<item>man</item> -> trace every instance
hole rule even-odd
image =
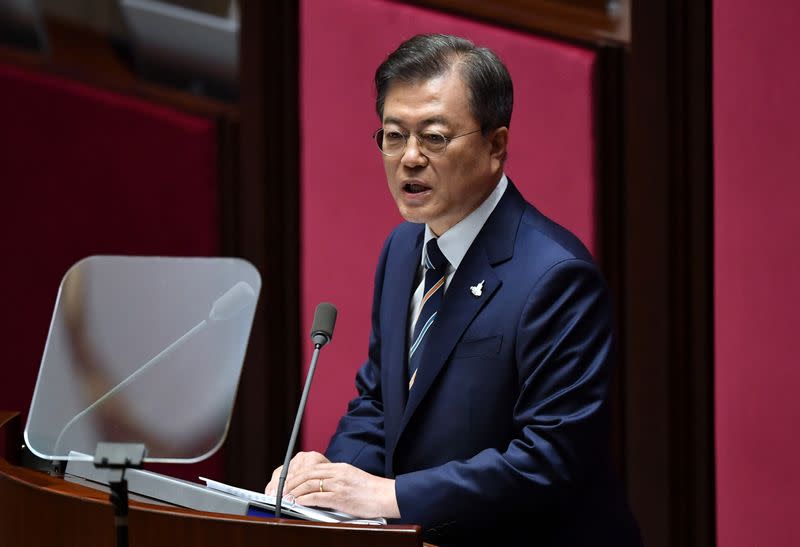
[[[391,193],[406,222],[397,227],[385,242],[376,271],[369,356],[356,378],[358,394],[341,420],[325,456],[312,452],[298,454],[291,462],[285,489],[302,504],[332,508],[364,517],[380,516],[423,525],[426,539],[444,545],[486,544],[560,546],[639,546],[638,532],[610,471],[608,452],[608,397],[612,356],[610,305],[606,287],[588,252],[575,237],[527,204],[503,172],[513,99],[512,80],[494,53],[453,36],[421,35],[406,41],[376,71],[377,107],[382,126],[376,133]],[[275,494],[277,469],[265,491]]]

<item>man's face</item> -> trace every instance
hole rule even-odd
[[[390,191],[402,216],[408,221],[428,224],[436,235],[441,235],[473,211],[493,190],[501,175],[507,140],[507,128],[493,129],[486,137],[480,131],[456,139],[448,143],[445,154],[427,156],[415,137],[410,137],[402,154],[391,157],[384,156],[384,164]],[[383,127],[385,131],[399,131],[405,135],[434,130],[449,138],[480,129],[479,124],[470,111],[468,101],[468,91],[456,70],[417,84],[394,83],[389,89],[384,102]]]

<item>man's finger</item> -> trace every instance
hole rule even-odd
[[[329,487],[333,484],[331,478],[327,481],[323,478],[315,478],[310,478],[300,483],[291,490],[292,495],[298,498],[312,494],[321,493],[330,493],[330,490],[325,488],[326,481]]]
[[[283,466],[281,465],[273,471],[271,478],[264,490],[266,495],[276,495],[277,488],[279,483],[280,473],[282,472]],[[292,473],[294,469],[290,461],[289,469],[288,473]]]
[[[285,486],[285,492],[291,492],[296,496],[309,493],[315,491],[311,484],[316,480],[318,485],[319,479],[324,479],[328,477],[323,473],[320,473],[318,469],[316,467],[305,470],[301,473],[294,474],[291,479],[287,479]]]
[[[319,466],[329,466],[334,465],[320,452],[301,452],[294,456],[290,462],[284,487],[284,493],[291,492],[300,484],[305,481],[308,474],[316,471]],[[279,482],[280,473],[283,467],[283,465],[274,470],[271,479],[265,488],[265,492],[269,495],[276,495]]]
[[[302,471],[305,466],[304,461],[308,453],[300,452],[290,460],[287,475],[286,482],[288,483],[294,474]],[[280,477],[283,468],[283,464],[273,471],[271,479],[265,487],[265,493],[269,495],[276,495]],[[287,483],[284,486],[284,492],[288,492]]]
[[[317,507],[338,510],[340,510],[337,503],[336,494],[329,492],[320,493],[320,492],[305,494],[302,498],[297,498],[297,503],[309,507]]]

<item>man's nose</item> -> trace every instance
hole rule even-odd
[[[410,135],[406,143],[406,146],[402,156],[402,161],[405,166],[410,167],[418,167],[427,164],[428,159],[423,152],[420,146],[419,140],[414,135]]]

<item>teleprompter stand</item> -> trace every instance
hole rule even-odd
[[[115,518],[116,541],[117,547],[128,547],[128,486],[124,476],[127,469],[132,468],[136,469],[141,468],[146,452],[145,444],[123,443],[98,443],[94,459],[94,467],[111,469],[109,484],[111,489],[110,500],[114,508]]]

